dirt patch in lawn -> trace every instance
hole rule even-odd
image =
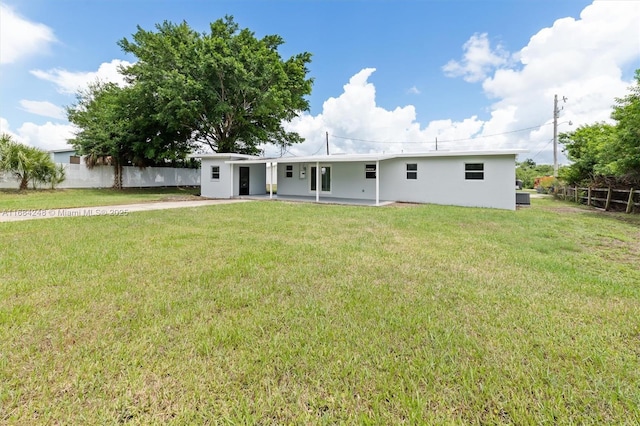
[[[194,201],[203,200],[203,198],[197,195],[190,194],[187,194],[183,195],[172,195],[164,197],[159,201],[166,202],[187,201]]]

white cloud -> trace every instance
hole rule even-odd
[[[49,44],[56,41],[53,31],[45,25],[38,23],[31,22],[15,13],[12,8],[4,4],[0,4],[0,64],[7,64],[16,62],[26,57],[40,53],[48,48]]]
[[[424,129],[416,120],[415,106],[398,107],[390,111],[376,105],[375,97],[375,86],[367,80],[376,69],[366,68],[355,74],[345,86],[342,94],[336,98],[329,98],[323,105],[323,112],[315,116],[304,114],[286,125],[287,131],[295,131],[306,139],[304,143],[290,148],[289,152],[294,155],[311,155],[325,152],[326,140],[326,131],[330,134],[330,153],[364,153],[424,151],[434,149],[436,136],[441,140],[465,139],[478,132],[481,128],[482,122],[473,117],[459,122],[448,120],[433,121]],[[278,155],[279,151],[271,146],[266,155]]]
[[[552,158],[552,146],[553,128],[552,124],[554,94],[568,97],[567,103],[561,103],[560,132],[572,130],[566,122],[570,120],[576,125],[591,124],[597,121],[608,120],[615,97],[623,96],[631,82],[622,80],[623,69],[629,64],[640,59],[640,2],[615,2],[597,1],[583,9],[579,19],[565,18],[557,20],[551,27],[542,29],[531,37],[528,44],[511,58],[519,58],[520,64],[510,69],[505,63],[490,76],[483,78],[482,86],[487,97],[496,100],[491,107],[491,117],[483,126],[482,135],[502,133],[544,124],[540,127],[526,132],[517,132],[489,138],[495,147],[529,148],[532,156],[542,151],[535,161],[540,162],[550,162]]]
[[[12,131],[11,131],[8,120],[2,117],[0,117],[0,134],[7,134],[13,138],[13,139],[17,140],[17,135]]]
[[[410,94],[415,94],[417,95],[421,93],[421,92],[416,86],[412,86],[407,92]]]
[[[124,77],[119,73],[119,68],[130,66],[131,62],[115,59],[110,62],[101,64],[96,72],[73,72],[62,69],[54,69],[46,71],[40,70],[31,70],[31,74],[41,79],[52,82],[58,87],[58,91],[63,94],[74,94],[81,90],[86,88],[89,84],[98,80],[104,82],[113,82],[121,86],[125,85]]]
[[[367,80],[376,69],[364,69],[352,77],[341,95],[324,102],[322,113],[315,116],[304,114],[287,125],[287,129],[301,134],[307,142],[290,148],[289,152],[295,155],[309,155],[325,151],[325,131],[330,133],[330,149],[332,153],[404,152],[433,150],[437,136],[440,149],[480,149],[525,148],[531,152],[521,158],[533,157],[537,163],[550,163],[553,157],[551,140],[553,135],[553,94],[569,98],[561,107],[559,132],[570,131],[568,121],[572,121],[574,127],[609,119],[614,98],[625,95],[631,82],[622,80],[623,69],[640,58],[640,31],[637,25],[640,20],[640,2],[596,2],[584,9],[579,19],[565,18],[557,20],[551,27],[542,29],[531,37],[529,43],[516,53],[510,54],[499,48],[491,50],[487,34],[475,35],[465,44],[465,55],[462,63],[451,61],[446,73],[456,73],[468,81],[480,80],[487,98],[495,100],[490,107],[490,117],[485,121],[473,116],[461,121],[439,120],[423,124],[417,122],[415,108],[409,105],[389,111],[375,104],[375,87]],[[280,152],[271,147],[268,155],[276,155]],[[561,152],[559,161],[567,162]]]
[[[68,124],[59,124],[50,122],[40,125],[30,122],[23,123],[16,131],[12,131],[8,122],[5,118],[0,117],[0,132],[9,134],[15,140],[19,142],[46,150],[69,148],[71,146],[66,142],[73,137],[76,129],[75,126]]]
[[[475,34],[463,45],[464,55],[461,61],[452,60],[442,67],[445,74],[450,77],[455,77],[462,76],[465,81],[472,82],[477,82],[482,80],[494,69],[508,64],[510,56],[500,44],[493,50],[491,47],[487,32],[480,34]]]
[[[66,119],[66,114],[64,109],[50,102],[46,101],[39,101],[21,100],[20,104],[23,109],[28,112],[34,114],[57,119]]]
[[[17,133],[21,141],[27,144],[47,150],[58,149],[69,147],[67,141],[74,136],[74,126],[69,124],[59,124],[47,122],[43,125],[39,125],[29,122],[25,122],[21,127],[17,129]]]

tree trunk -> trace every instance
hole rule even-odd
[[[21,178],[19,189],[20,191],[27,190],[28,188],[28,176],[24,175]]]
[[[121,190],[123,187],[123,168],[122,163],[118,160],[116,160],[114,166],[114,179],[113,188]]]

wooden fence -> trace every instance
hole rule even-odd
[[[608,211],[612,209],[617,210],[613,205],[621,205],[626,213],[631,213],[635,210],[640,212],[640,191],[632,189],[624,190],[620,189],[606,188],[561,187],[556,190],[555,195],[562,199],[572,201]]]

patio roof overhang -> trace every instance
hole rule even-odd
[[[326,163],[349,162],[361,162],[382,161],[397,158],[421,158],[473,156],[488,156],[515,155],[529,152],[528,150],[522,149],[514,149],[510,150],[464,151],[435,151],[411,153],[377,154],[344,154],[322,155],[314,156],[258,158],[257,157],[237,159],[231,159],[224,162],[228,164],[263,164],[272,163],[276,164],[281,163]]]

